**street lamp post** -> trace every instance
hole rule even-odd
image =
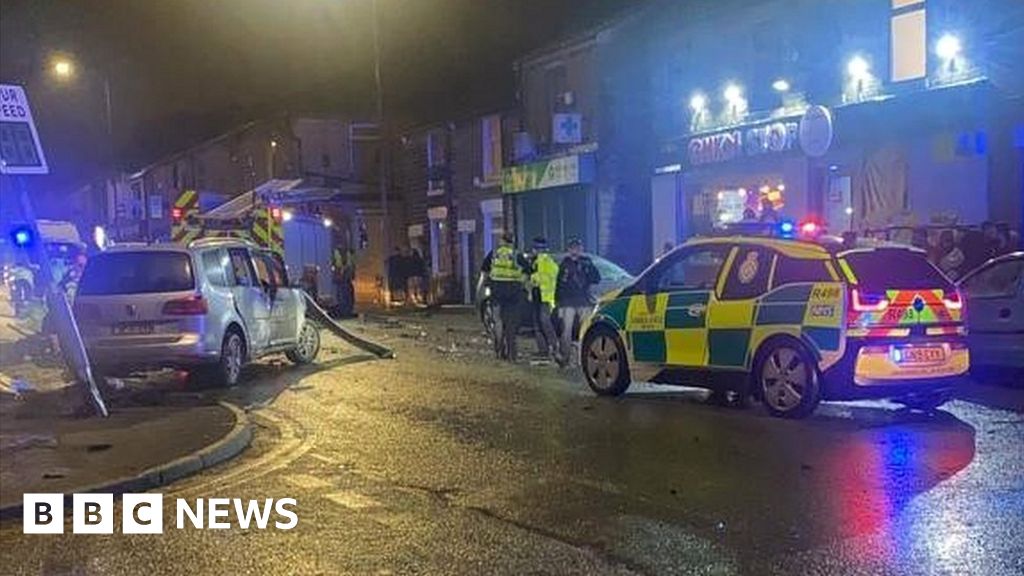
[[[113,127],[112,104],[112,94],[109,76],[105,72],[102,76],[102,82],[104,106],[104,126],[106,134],[105,143],[106,152],[104,160],[104,185],[106,186],[109,175],[113,172],[116,165]],[[75,66],[72,60],[62,57],[53,61],[52,66],[53,74],[62,81],[70,81],[76,73]],[[146,236],[148,237],[148,198],[144,197],[143,218],[142,224]]]
[[[381,44],[378,13],[378,0],[371,0],[372,10],[372,26],[373,40],[376,113],[378,124],[380,147],[379,151],[378,180],[382,213],[381,221],[382,231],[382,244],[380,248],[383,281],[384,307],[388,308],[390,304],[390,281],[387,261],[390,245],[390,231],[388,201],[388,175],[389,153],[387,135],[388,133],[385,126],[383,88],[381,69]]]

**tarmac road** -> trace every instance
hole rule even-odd
[[[830,404],[803,422],[768,418],[759,407],[743,410],[707,405],[701,392],[640,385],[618,400],[595,398],[575,375],[550,366],[502,366],[490,359],[470,317],[444,315],[366,331],[398,349],[397,361],[372,361],[360,354],[329,354],[316,369],[261,365],[251,370],[255,382],[222,395],[250,409],[259,426],[252,448],[237,460],[166,488],[164,535],[23,535],[16,521],[2,526],[3,573],[37,574],[958,574],[1024,574],[1024,391],[977,386],[933,416],[911,413],[885,403]],[[294,530],[176,530],[170,497],[213,498],[297,498],[299,523]]]

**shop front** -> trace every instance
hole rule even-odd
[[[576,237],[582,240],[587,250],[594,251],[597,245],[597,233],[596,202],[593,184],[595,176],[595,160],[593,154],[580,154],[557,157],[533,163],[509,167],[504,170],[502,189],[506,199],[511,201],[512,211],[517,240],[521,247],[527,247],[532,239],[539,236],[545,237],[553,250],[563,250],[569,239]]]
[[[652,245],[655,255],[690,236],[709,233],[715,226],[755,219],[768,220],[790,219],[799,221],[812,215],[814,203],[811,199],[814,187],[812,154],[820,155],[831,141],[831,117],[827,110],[815,106],[813,114],[776,119],[746,126],[739,126],[720,131],[696,134],[668,145],[666,160],[652,176]]]
[[[987,86],[980,84],[916,92],[873,102],[846,105],[831,109],[810,105],[803,114],[691,135],[664,145],[652,181],[652,245],[656,253],[692,235],[709,233],[714,226],[749,219],[815,220],[833,234],[882,228],[956,222],[975,226],[986,220],[1015,220],[1017,215],[1003,215],[993,208],[1007,189],[993,167],[992,155],[1004,144],[994,136],[998,131],[984,113],[992,94]]]

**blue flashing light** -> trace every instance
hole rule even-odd
[[[779,223],[779,231],[781,236],[786,237],[793,237],[795,230],[795,225],[793,221],[788,220],[784,220]]]
[[[11,233],[11,237],[15,246],[20,247],[27,247],[32,243],[33,237],[31,229],[24,227],[17,227]]]

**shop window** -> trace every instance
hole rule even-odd
[[[926,12],[923,2],[919,3],[919,9],[903,10],[903,6],[912,6],[914,3],[894,1],[894,9],[900,10],[892,14],[890,27],[891,37],[890,42],[891,82],[899,82],[924,78],[927,72],[927,49]]]
[[[722,300],[742,300],[754,298],[761,295],[767,291],[772,255],[769,251],[756,247],[741,247],[738,251],[727,276],[721,296]]]
[[[822,260],[795,259],[784,256],[779,256],[776,262],[773,287],[797,283],[832,282],[833,279],[826,266],[826,261]]]

